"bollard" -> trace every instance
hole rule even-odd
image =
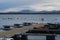
[[[21,35],[21,40],[28,40],[28,39],[27,35]]]
[[[46,36],[46,40],[55,40],[55,36],[53,35],[48,36],[50,35]]]
[[[18,35],[13,35],[15,36],[11,37],[12,38],[15,40],[21,40],[21,37]]]

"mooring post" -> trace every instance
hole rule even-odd
[[[11,37],[12,38],[15,40],[21,40],[21,39],[20,35],[13,35],[15,36]]]
[[[28,40],[28,39],[27,35],[23,34],[22,36],[21,34],[21,40]]]
[[[55,40],[55,36],[53,35],[48,35],[47,37],[46,35],[46,40]]]

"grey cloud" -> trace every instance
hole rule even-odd
[[[29,8],[29,6],[33,6],[31,7],[41,10],[44,8],[48,8],[49,11],[51,9],[49,8],[59,10],[60,5],[60,1],[58,0],[0,0],[0,10],[2,10],[3,8],[3,10],[11,8],[14,9],[16,7],[21,8],[22,7],[23,8]],[[38,6],[37,7],[37,5],[38,5]],[[23,6],[24,6],[25,7],[23,7]],[[42,7],[41,8],[41,6],[42,6]],[[20,7],[20,6],[21,6],[21,7]]]

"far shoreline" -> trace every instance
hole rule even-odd
[[[60,14],[60,13],[0,13],[1,14]]]

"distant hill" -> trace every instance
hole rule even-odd
[[[40,11],[36,12],[38,11],[28,10],[22,10],[18,12],[13,12],[1,13],[0,14],[60,14],[60,11],[52,10],[54,11]]]
[[[31,10],[22,10],[19,12],[24,13],[35,13],[35,11]]]

